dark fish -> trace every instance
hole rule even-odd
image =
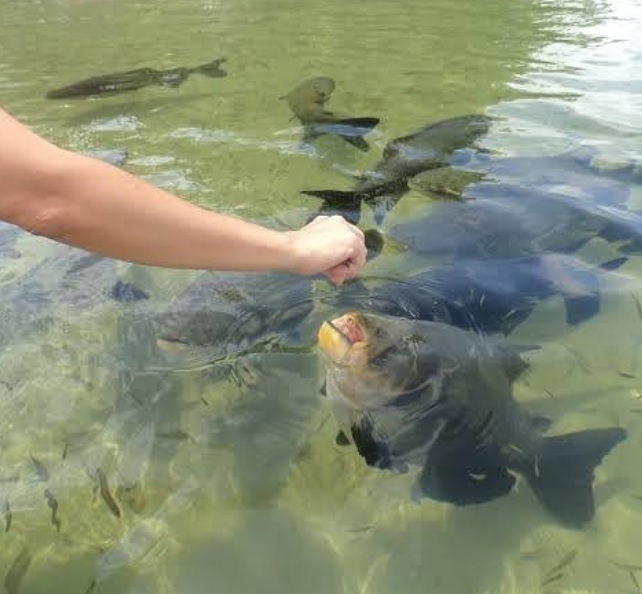
[[[325,104],[330,98],[335,86],[335,81],[329,77],[317,76],[302,81],[294,88],[281,98],[286,100],[294,115],[304,127],[304,141],[310,141],[317,137],[329,134],[338,136],[347,142],[363,151],[367,151],[371,148],[363,137],[373,129],[379,122],[379,118],[369,117],[340,117],[325,109]]]
[[[57,245],[52,248],[51,254],[11,284],[4,288],[3,308],[8,309],[6,319],[14,325],[42,325],[50,317],[52,310],[84,310],[111,300],[122,302],[138,301],[147,297],[145,292],[131,284],[119,279],[116,260],[89,253],[81,250],[62,245]],[[5,331],[13,330],[13,334],[22,336],[27,329],[21,327],[12,329],[8,324]]]
[[[639,594],[642,592],[639,582],[636,576],[634,571],[631,569],[629,569],[629,575],[632,582],[635,588],[636,593]]]
[[[96,470],[96,475],[98,482],[99,490],[101,497],[111,512],[115,517],[120,518],[121,514],[120,508],[110,492],[106,477],[102,469],[98,468]]]
[[[38,459],[31,455],[30,457],[34,466],[36,474],[38,480],[44,482],[48,480],[49,476],[48,471],[44,464]]]
[[[611,560],[611,563],[616,566],[620,568],[635,571],[642,571],[642,564],[632,564],[624,563],[613,560]]]
[[[376,221],[380,223],[388,212],[409,189],[408,181],[419,173],[448,165],[453,154],[460,149],[471,147],[489,130],[491,118],[483,115],[466,115],[433,123],[410,135],[392,140],[385,146],[382,159],[375,166],[373,171],[363,176],[354,189],[345,191],[337,190],[306,190],[301,193],[321,198],[324,202],[320,212],[327,213],[340,213],[353,222],[358,222],[361,203],[364,202],[373,208]]]
[[[157,85],[174,88],[180,86],[192,73],[198,73],[214,78],[227,76],[227,72],[219,67],[226,60],[222,58],[193,68],[182,67],[166,70],[157,70],[150,68],[143,68],[92,77],[49,92],[45,96],[50,99],[85,97],[106,94],[115,94],[134,90],[153,85]]]
[[[5,577],[4,584],[7,594],[17,594],[23,579],[32,561],[32,557],[30,552],[27,547],[24,547],[13,562]]]
[[[627,261],[626,257],[617,258],[596,267],[570,256],[558,254],[543,254],[517,258],[480,260],[459,260],[404,279],[392,280],[370,288],[365,281],[348,285],[339,293],[325,300],[335,307],[359,307],[374,312],[420,320],[440,322],[461,328],[487,334],[500,333],[508,335],[531,314],[537,305],[549,298],[559,295],[564,299],[567,324],[576,325],[593,317],[601,310],[601,289],[610,282],[606,272],[617,269]]]
[[[58,508],[58,502],[54,495],[49,489],[45,489],[44,494],[48,507],[52,510],[51,521],[52,525],[56,528],[56,531],[60,532],[61,523],[57,516]]]
[[[9,501],[7,498],[5,501],[3,513],[5,520],[5,532],[9,532],[12,522],[12,512]]]
[[[596,180],[592,187],[584,187],[587,199],[524,183],[515,183],[497,180],[469,185],[463,194],[465,202],[435,202],[428,213],[393,226],[389,233],[391,238],[404,244],[413,252],[428,256],[455,258],[506,258],[548,252],[571,253],[598,237],[615,244],[619,252],[626,253],[642,253],[642,216],[621,208],[628,196],[628,190],[609,180],[608,186],[611,190],[608,196],[591,195],[590,191],[598,189],[600,180]],[[533,160],[532,167],[538,168],[537,160]]]
[[[549,585],[560,580],[563,576],[564,574],[560,572],[560,573],[555,574],[548,577],[543,580],[541,586],[544,587]]]
[[[312,281],[308,278],[276,273],[261,274],[255,273],[214,272],[203,274],[175,300],[171,303],[167,311],[153,317],[153,332],[165,351],[189,365],[201,365],[261,345],[289,342],[298,338],[299,326],[313,309],[311,294]],[[183,347],[198,347],[189,349]]]
[[[115,283],[108,291],[107,296],[112,299],[119,302],[134,302],[149,299],[149,295],[144,291],[135,285],[119,279]]]
[[[416,321],[367,313],[349,313],[322,325],[317,336],[326,369],[326,387],[339,427],[351,440],[367,463],[375,467],[403,471],[410,465],[420,466],[415,495],[459,505],[478,504],[509,494],[515,483],[514,471],[524,477],[544,507],[562,523],[571,527],[581,527],[592,519],[595,508],[592,487],[594,470],[611,449],[626,437],[626,431],[619,427],[593,429],[557,436],[544,436],[541,431],[547,425],[532,419],[513,398],[512,382],[529,366],[522,357],[520,347],[440,323]]]
[[[577,555],[577,550],[573,549],[566,554],[562,558],[554,567],[549,570],[548,574],[553,575],[559,572],[564,569],[573,562]]]

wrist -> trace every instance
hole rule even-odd
[[[279,268],[286,272],[295,273],[299,274],[305,271],[305,264],[306,258],[301,247],[298,231],[285,231],[279,233],[281,237],[281,241],[283,246],[283,255],[280,263]]]

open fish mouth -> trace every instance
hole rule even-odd
[[[363,326],[355,314],[349,313],[333,320],[326,320],[321,326],[317,335],[319,347],[323,353],[331,359],[337,362],[345,360],[353,347],[357,345],[365,344],[367,340],[367,335]]]

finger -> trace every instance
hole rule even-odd
[[[354,270],[354,274],[366,263],[367,259],[367,250],[363,242],[354,252],[354,254],[350,260],[351,266]]]
[[[332,283],[338,286],[341,286],[348,276],[348,267],[344,262],[328,270],[323,273]]]

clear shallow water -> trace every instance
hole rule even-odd
[[[509,496],[485,505],[459,509],[425,500],[420,506],[409,501],[412,478],[369,470],[356,455],[334,445],[335,430],[325,402],[318,398],[317,360],[310,342],[323,307],[301,325],[300,353],[249,355],[230,381],[220,379],[222,365],[196,365],[202,355],[186,359],[190,365],[159,363],[143,322],[191,282],[194,274],[106,264],[78,268],[79,254],[24,235],[14,245],[20,256],[3,259],[0,402],[0,502],[11,525],[1,537],[0,567],[8,572],[23,549],[32,557],[18,592],[86,592],[95,580],[95,592],[338,592],[635,592],[629,570],[613,563],[641,565],[642,487],[636,454],[642,438],[639,410],[640,319],[634,297],[639,294],[640,260],[634,256],[616,274],[626,282],[605,285],[600,314],[580,327],[566,328],[560,299],[547,300],[516,332],[518,339],[541,341],[530,372],[515,388],[518,399],[555,419],[555,433],[614,423],[628,428],[629,436],[598,469],[596,482],[597,516],[584,532],[564,530],[547,516],[524,483]],[[642,82],[637,67],[642,47],[637,31],[642,17],[640,2],[522,2],[369,4],[270,2],[161,2],[119,3],[99,1],[0,4],[0,100],[3,106],[52,140],[77,150],[128,149],[127,168],[200,204],[253,217],[283,216],[287,224],[299,224],[317,203],[298,193],[303,188],[349,188],[347,172],[365,171],[377,161],[384,143],[440,118],[480,111],[501,117],[484,144],[505,155],[542,156],[586,145],[597,148],[599,166],[642,160]],[[337,113],[380,116],[367,155],[328,137],[305,149],[281,95],[303,78],[322,72],[338,82],[330,104]],[[44,92],[86,76],[145,66],[160,68],[197,64],[225,55],[228,78],[212,80],[195,75],[177,90],[150,87],[130,94],[82,101],[46,101]],[[141,303],[113,303],[103,296],[117,275],[144,288],[153,298]],[[422,267],[422,259],[397,259],[394,253],[370,263],[363,276],[394,275]],[[411,191],[386,219],[384,231],[423,208],[427,199]],[[612,247],[597,238],[582,248],[580,257],[595,264],[615,256]],[[119,511],[119,518],[97,491],[97,467],[103,470]],[[543,586],[552,569],[572,551],[577,553],[560,578]],[[53,524],[44,489],[58,500],[59,532]],[[628,206],[640,207],[642,192],[633,185]],[[31,456],[46,466],[48,479],[43,478]],[[319,282],[314,296],[333,291]]]

